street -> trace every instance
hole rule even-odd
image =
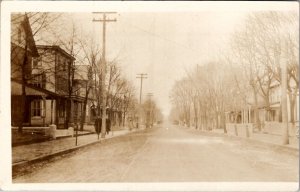
[[[15,183],[43,183],[98,182],[222,182],[279,182],[297,182],[299,178],[298,173],[299,168],[297,155],[273,150],[269,147],[257,144],[251,144],[244,140],[232,139],[219,135],[210,134],[174,125],[165,124],[160,126],[130,134],[115,141],[104,143],[99,143],[78,151],[73,154],[52,162],[31,173],[17,177],[12,181]]]

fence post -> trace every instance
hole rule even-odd
[[[246,137],[248,138],[249,137],[249,133],[248,124],[246,124]]]
[[[56,126],[57,125],[53,124],[49,126],[49,134],[52,139],[56,139]]]
[[[68,130],[68,136],[70,134],[73,138],[74,136],[74,128],[73,127],[69,127]]]

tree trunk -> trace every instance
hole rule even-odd
[[[216,112],[215,117],[215,127],[214,128],[218,129],[219,127],[219,112]]]
[[[235,114],[234,125],[235,135],[238,136],[237,123],[237,121],[238,113]]]
[[[20,118],[20,120],[18,128],[18,132],[21,133],[23,132],[23,125],[26,114],[25,106],[26,104],[25,105],[26,99],[26,94],[25,85],[22,84],[22,89],[21,104],[21,113],[19,113],[23,115]]]
[[[123,123],[123,128],[125,126],[125,122],[126,112],[124,110],[123,121],[122,125]]]
[[[204,115],[204,129],[207,130],[208,128],[207,129],[208,125],[208,121],[207,117],[208,119],[207,113],[205,110]]]
[[[86,117],[86,111],[88,98],[90,89],[88,86],[88,82],[86,85],[86,90],[85,97],[83,105],[83,108],[81,116],[80,129],[80,131],[83,131],[83,129]]]
[[[26,41],[24,51],[24,56],[21,68],[22,84],[22,90],[21,103],[21,107],[20,105],[21,112],[20,114],[22,115],[19,122],[18,128],[18,132],[21,133],[23,132],[23,124],[25,119],[26,113],[25,107],[26,103],[26,83],[27,85],[26,78],[26,68],[28,61],[27,44],[27,39]]]
[[[70,125],[71,126],[74,126],[69,124],[73,123],[73,118],[72,120],[73,114],[71,118],[71,116],[72,100],[73,87],[74,75],[73,63],[72,61],[69,67],[68,65],[68,93],[67,110],[66,119],[65,128],[68,129]]]
[[[225,134],[227,134],[226,123],[225,112],[221,112],[221,125],[223,128]]]
[[[66,116],[65,125],[65,129],[68,129],[70,120],[71,105],[70,97],[69,95],[66,105]]]
[[[190,113],[190,107],[188,107],[187,116],[187,127],[190,127],[190,122],[191,118]]]
[[[198,112],[196,104],[196,101],[194,101],[194,111],[195,115],[194,113],[195,117],[195,128],[198,129]]]
[[[83,108],[81,116],[80,129],[80,131],[83,131],[83,129],[86,117],[86,113],[87,99],[84,100]]]
[[[281,66],[281,102],[282,124],[283,134],[282,138],[283,140],[283,144],[289,144],[288,122],[288,118],[287,101],[287,68],[286,63],[283,63]]]
[[[254,109],[254,111],[255,123],[257,127],[259,132],[261,131],[261,128],[259,116],[258,103],[257,93],[254,89],[254,103],[255,101],[254,106],[255,104]]]
[[[296,94],[295,94],[291,92],[289,92],[290,108],[290,119],[291,117],[290,122],[293,124],[291,125],[295,125],[295,106]]]

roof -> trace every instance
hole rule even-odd
[[[76,60],[72,55],[68,53],[63,49],[59,46],[57,45],[37,45],[36,47],[39,49],[51,49],[59,52],[63,54],[67,57],[73,60]]]
[[[28,40],[29,49],[31,50],[32,54],[32,55],[38,57],[39,55],[36,46],[32,31],[28,16],[27,15],[27,14],[18,13],[16,14],[12,14],[11,17],[11,25],[12,31],[11,36],[16,35],[15,33],[18,33],[18,31],[16,31],[19,26],[22,26],[24,30],[29,41]],[[11,39],[13,39],[12,37]]]
[[[280,86],[280,82],[279,82],[273,78],[271,81],[270,87],[272,88]]]
[[[28,84],[25,85],[26,95],[29,96],[49,96],[58,97],[62,97],[62,96],[48,90],[42,88],[36,87],[32,85]],[[21,95],[22,93],[22,82],[14,79],[11,79],[11,86],[15,88],[13,89],[12,87],[11,91],[11,95]]]
[[[90,65],[75,65],[75,68],[74,79],[81,80],[88,80],[88,72]]]

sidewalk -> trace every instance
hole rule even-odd
[[[282,142],[282,136],[273,134],[269,134],[253,132],[251,137],[247,138],[243,136],[236,136],[231,134],[227,135],[230,136],[242,138],[251,140],[258,141],[266,143],[273,144],[281,146],[299,150],[299,139],[296,137],[290,137],[289,139],[290,143],[287,145],[283,145]],[[223,129],[215,129],[210,132],[212,132],[220,134],[224,134],[224,133]]]
[[[76,137],[67,137],[54,140],[31,144],[12,147],[12,163],[13,167],[21,166],[25,165],[30,162],[34,161],[38,161],[49,157],[66,153],[91,144],[112,138],[127,134],[133,132],[138,131],[144,129],[134,129],[130,131],[127,129],[110,132],[109,135],[106,135],[105,138],[101,138],[101,134],[98,141],[98,136],[96,133],[83,135],[77,137],[77,146],[75,145]]]

